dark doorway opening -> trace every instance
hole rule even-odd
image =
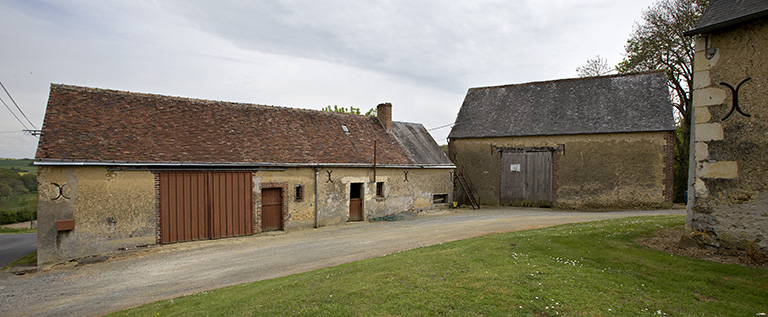
[[[363,189],[363,183],[350,183],[350,210],[349,221],[363,221],[363,198],[364,194]]]

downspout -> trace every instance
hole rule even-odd
[[[377,142],[378,141],[374,140],[374,151],[373,170],[373,181],[374,183],[377,181],[376,176],[377,155]]]
[[[318,228],[318,221],[319,209],[318,204],[319,198],[318,200],[319,191],[318,187],[319,181],[319,175],[320,167],[316,167],[314,168],[315,172],[315,200],[314,205],[315,203],[315,207],[314,228]]]

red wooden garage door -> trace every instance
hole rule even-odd
[[[177,172],[160,172],[160,207],[161,243],[168,243],[182,241],[245,235],[253,233],[252,179],[252,172],[212,172],[181,171]]]

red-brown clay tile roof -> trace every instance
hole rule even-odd
[[[58,160],[118,162],[173,162],[310,164],[314,163],[349,164],[372,164],[374,159],[374,141],[377,142],[377,164],[408,165],[414,164],[393,136],[386,131],[376,117],[280,107],[193,99],[55,84],[51,88],[45,117],[36,157],[40,161],[54,161]],[[346,125],[351,133],[346,134],[341,126]]]

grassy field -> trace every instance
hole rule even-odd
[[[36,233],[37,231],[36,229],[22,228],[10,228],[0,227],[0,234],[7,234],[26,233]]]
[[[612,220],[493,235],[437,245],[286,277],[234,286],[158,302],[115,314],[137,316],[209,316],[296,315],[305,316],[408,315],[422,316],[454,314],[464,316],[491,315],[540,316],[754,316],[768,312],[768,270],[716,263],[676,256],[642,247],[633,242],[637,237],[649,234],[658,229],[682,224],[685,220],[680,215]]]
[[[3,197],[0,200],[0,224],[7,224],[19,222],[28,221],[33,218],[36,219],[36,211],[38,199],[37,193],[26,194]]]
[[[28,159],[12,159],[0,158],[0,168],[11,169],[12,167],[31,173],[37,173],[37,167],[30,165],[34,160]]]

